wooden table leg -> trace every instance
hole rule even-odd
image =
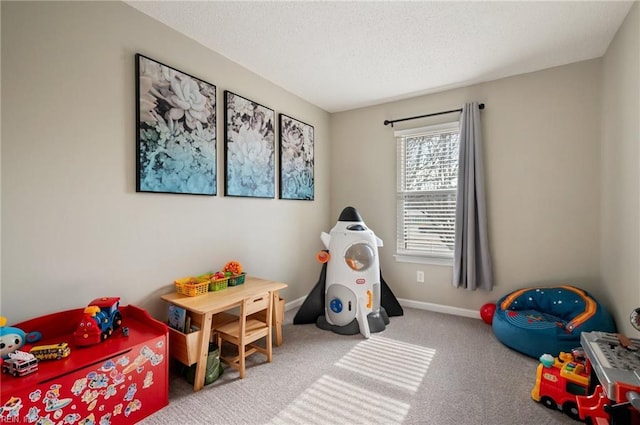
[[[204,386],[204,381],[207,363],[208,352],[212,321],[212,313],[206,313],[203,318],[200,339],[200,345],[194,381],[194,391],[200,391]]]
[[[282,331],[282,326],[284,319],[284,308],[281,308],[281,302],[278,291],[273,291],[273,318],[275,334],[275,345],[278,346],[282,345],[283,340]]]

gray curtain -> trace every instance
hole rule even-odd
[[[485,198],[484,171],[482,147],[482,137],[479,106],[477,102],[464,104],[460,126],[460,140],[455,237],[453,279],[453,285],[458,288],[491,290],[493,285],[493,275],[488,241]]]

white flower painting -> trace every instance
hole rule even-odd
[[[137,192],[146,192],[215,195],[217,187],[216,170],[216,86],[210,84],[141,55],[136,54],[136,68],[137,80],[136,89],[138,101],[137,110],[138,131],[137,136]]]
[[[226,115],[225,140],[225,173],[226,177],[225,188],[225,196],[255,197],[273,198],[275,194],[275,137],[274,133],[275,111],[228,91],[225,91]]]
[[[314,127],[283,114],[280,114],[280,199],[309,200],[314,200]]]

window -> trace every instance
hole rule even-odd
[[[397,161],[397,261],[451,264],[454,250],[456,196],[458,171],[459,122],[444,124],[395,132],[398,150]]]

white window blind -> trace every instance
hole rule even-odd
[[[397,256],[405,256],[444,259],[452,259],[454,247],[456,192],[457,187],[459,144],[459,122],[395,132],[398,150],[397,203]]]

